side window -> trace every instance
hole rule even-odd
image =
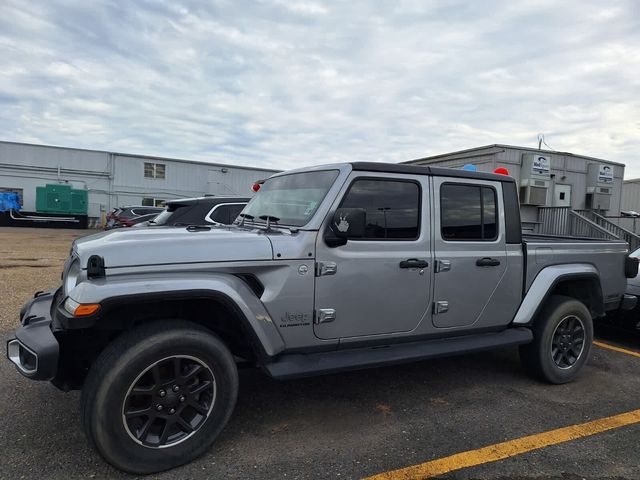
[[[420,188],[418,184],[410,181],[402,181],[367,179],[355,180],[347,193],[340,206],[344,208],[363,208],[366,212],[366,225],[365,236],[354,240],[376,240],[380,239],[395,240],[413,240],[418,238],[420,229]]]
[[[242,211],[246,205],[247,204],[235,204],[233,205],[229,205],[229,212],[230,210],[229,219],[229,223],[232,223],[238,216]]]
[[[230,223],[229,220],[229,205],[220,205],[211,213],[210,218],[211,220],[218,223],[226,224]]]
[[[496,193],[494,188],[476,185],[443,184],[440,189],[441,219],[441,235],[444,240],[453,241],[491,241],[496,239],[498,234],[496,199]]]

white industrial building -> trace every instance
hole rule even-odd
[[[498,144],[484,146],[415,160],[406,163],[460,168],[467,164],[475,165],[479,171],[491,172],[500,167],[505,167],[518,183],[519,187],[522,219],[524,224],[534,225],[540,220],[540,207],[569,207],[575,211],[594,210],[605,216],[616,216],[620,215],[625,165],[606,160],[572,153]]]
[[[623,181],[623,191],[621,205],[621,210],[625,212],[635,212],[640,213],[640,178],[636,178]]]
[[[273,174],[275,170],[130,154],[0,141],[0,191],[14,191],[21,195],[23,211],[36,211],[36,188],[48,184],[70,184],[75,189],[86,189],[88,193],[88,216],[95,221],[102,219],[104,214],[114,207],[129,205],[161,205],[165,200],[206,195],[235,196],[252,196],[252,184]]]

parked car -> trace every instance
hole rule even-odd
[[[105,459],[119,469],[138,474],[161,471],[188,462],[209,449],[232,415],[238,392],[237,362],[252,363],[276,380],[399,363],[517,345],[525,371],[549,383],[560,384],[575,379],[588,359],[593,337],[592,319],[617,309],[633,309],[637,298],[625,294],[626,278],[637,276],[638,264],[629,257],[626,242],[558,237],[522,235],[516,182],[510,176],[422,166],[356,162],[322,166],[281,173],[267,179],[233,225],[146,229],[138,235],[118,231],[75,239],[64,267],[61,287],[36,294],[20,311],[21,326],[8,338],[7,356],[26,378],[51,381],[62,390],[82,388],[81,417],[87,437]]]
[[[166,202],[165,208],[157,217],[145,222],[140,223],[135,227],[161,226],[210,225],[227,225],[231,224],[246,205],[250,198],[246,197],[227,197],[209,196],[207,197],[190,198],[170,201]]]
[[[635,211],[621,211],[621,216],[630,217],[640,217],[640,213],[639,213]]]
[[[628,328],[640,330],[640,302],[638,302],[635,308],[629,311],[621,312],[617,315],[611,315],[610,320],[614,323]],[[627,284],[626,293],[640,299],[640,273],[627,280]],[[630,256],[640,262],[640,249],[636,249]]]
[[[106,217],[106,221],[105,230],[124,227],[130,227],[137,223],[134,219],[144,216],[155,214],[156,216],[163,211],[165,207],[137,206],[130,206],[126,207],[121,207],[113,209]],[[148,220],[151,218],[147,218],[144,220]]]

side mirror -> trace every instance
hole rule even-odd
[[[325,241],[329,247],[336,247],[346,244],[349,238],[360,238],[365,235],[366,219],[366,211],[361,208],[338,208],[335,213],[330,224],[330,229],[325,236]]]

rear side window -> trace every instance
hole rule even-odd
[[[233,223],[242,211],[246,205],[247,204],[240,204],[238,205],[229,205],[229,209],[230,213],[229,217],[230,219],[229,224]]]
[[[213,222],[225,224],[231,223],[229,221],[229,205],[220,205],[214,209],[209,217]]]
[[[444,240],[451,241],[491,241],[496,239],[498,235],[498,230],[496,200],[496,193],[494,188],[476,185],[443,184],[440,189],[441,221],[441,235]]]
[[[418,238],[420,229],[420,188],[418,184],[413,182],[370,179],[362,179],[354,181],[342,202],[341,207],[346,208],[363,208],[366,212],[366,229],[365,236],[353,240],[413,240]]]
[[[236,218],[246,205],[247,204],[222,204],[214,208],[207,218],[208,221],[224,224],[231,224]]]

